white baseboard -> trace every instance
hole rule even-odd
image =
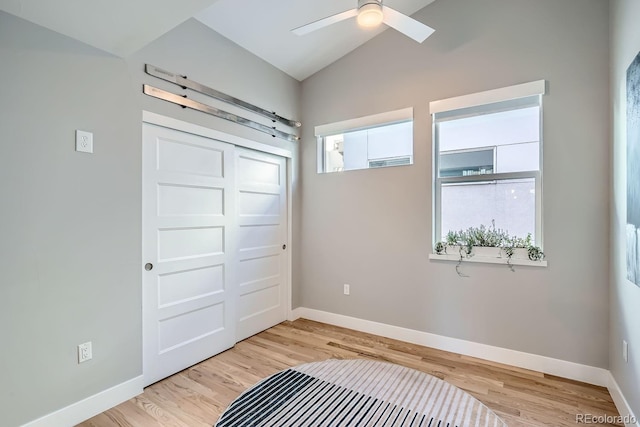
[[[332,313],[308,308],[301,307],[292,310],[292,319],[303,318],[321,322],[416,344],[496,362],[597,385],[607,387],[610,381],[610,374],[608,370],[538,355],[434,334]]]
[[[618,411],[623,418],[626,427],[640,427],[640,422],[631,409],[631,408],[618,385],[615,379],[611,373],[609,373],[609,380],[608,389],[610,393]]]
[[[113,407],[142,393],[143,391],[143,377],[139,376],[89,397],[42,417],[23,425],[23,427],[68,427],[73,426]]]

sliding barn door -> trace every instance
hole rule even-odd
[[[237,275],[238,279],[237,340],[239,341],[286,320],[288,303],[288,291],[287,218],[286,158],[244,149],[236,148],[236,185],[238,240]]]
[[[143,369],[146,386],[229,348],[235,344],[236,332],[235,269],[237,250],[236,245],[236,206],[234,146],[206,138],[145,123],[143,127],[143,261],[146,265],[143,274]]]

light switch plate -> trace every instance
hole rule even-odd
[[[81,152],[89,153],[93,153],[93,134],[90,132],[80,130],[76,130],[76,151]]]

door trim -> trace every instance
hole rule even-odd
[[[180,131],[197,135],[242,147],[258,151],[272,154],[290,159],[293,157],[292,151],[243,138],[213,129],[201,126],[155,113],[143,110],[143,122],[160,126]]]

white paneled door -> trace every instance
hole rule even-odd
[[[238,227],[237,258],[238,297],[237,316],[237,331],[236,336],[239,341],[285,320],[287,316],[288,287],[287,226],[286,158],[236,147],[236,192]]]
[[[143,261],[145,269],[143,276],[143,369],[146,386],[233,346],[236,341],[237,308],[236,293],[237,219],[236,206],[234,146],[202,137],[145,123],[143,127]]]
[[[213,139],[145,123],[143,128],[143,287],[143,372],[146,386],[227,349],[239,341],[285,320],[288,304],[287,207],[286,158],[242,148]]]

